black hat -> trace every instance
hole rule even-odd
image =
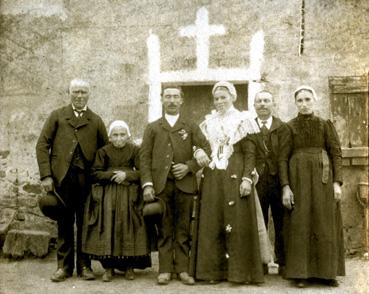
[[[58,220],[61,215],[62,215],[66,208],[65,202],[63,200],[58,193],[54,190],[49,192],[44,196],[40,197],[38,202],[40,209],[44,215],[54,220]]]
[[[145,203],[143,209],[143,215],[144,217],[163,216],[165,208],[164,203],[162,203],[162,199],[155,197],[155,201],[153,202]]]

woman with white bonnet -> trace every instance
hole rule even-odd
[[[237,110],[233,104],[237,98],[237,93],[234,85],[226,81],[222,81],[215,84],[212,91],[214,105],[216,110],[212,111],[199,126],[210,143],[212,152],[209,167],[204,167],[201,189],[201,195],[196,266],[196,278],[211,283],[216,283],[222,281],[229,281],[235,283],[260,283],[264,281],[256,212],[257,208],[256,200],[252,186],[252,179],[246,178],[246,167],[247,163],[245,159],[246,142],[245,138],[248,134],[260,131],[256,122],[249,112]],[[259,208],[262,221],[262,216],[259,203]]]
[[[294,93],[294,99],[298,112],[298,116],[288,122],[290,134],[285,143],[286,148],[281,155],[281,167],[280,178],[283,191],[283,204],[288,210],[285,226],[287,235],[285,239],[286,259],[285,277],[293,280],[296,286],[301,288],[307,286],[310,281],[317,282],[332,286],[339,286],[336,277],[345,275],[343,232],[340,207],[342,178],[342,171],[341,167],[342,155],[339,140],[335,129],[331,121],[320,118],[314,114],[314,105],[317,100],[317,96],[313,88],[306,86],[300,86]]]
[[[108,133],[110,143],[98,150],[92,169],[92,174],[95,184],[86,203],[83,236],[83,252],[87,254],[93,259],[99,260],[106,271],[103,276],[103,281],[110,281],[114,273],[114,268],[125,271],[126,279],[131,280],[135,279],[133,268],[138,268],[142,269],[151,266],[151,262],[145,225],[142,213],[143,200],[139,188],[140,173],[138,169],[139,165],[138,159],[139,147],[132,143],[129,127],[124,121],[116,120],[111,123]]]

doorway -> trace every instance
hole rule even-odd
[[[184,94],[184,102],[181,109],[181,112],[184,117],[198,124],[204,120],[205,115],[209,114],[214,108],[213,103],[212,92],[213,84],[208,84],[204,85],[189,85],[181,86]],[[236,84],[235,86],[237,93],[237,99],[234,105],[238,110],[243,111],[247,110],[248,85],[246,83],[242,84]]]

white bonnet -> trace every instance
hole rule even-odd
[[[232,96],[236,99],[237,99],[237,93],[235,88],[233,84],[227,81],[218,81],[213,87],[212,92],[213,96],[218,87],[222,87],[227,88],[227,89]]]
[[[124,127],[127,131],[128,136],[130,137],[131,135],[130,130],[127,123],[122,120],[116,120],[114,121],[110,124],[108,132],[108,136],[110,136],[113,129],[117,127]]]
[[[296,100],[296,96],[298,93],[299,92],[303,90],[306,90],[312,93],[313,97],[313,98],[316,102],[318,100],[318,96],[317,96],[315,91],[312,87],[305,85],[303,85],[299,87],[294,91],[294,97]]]

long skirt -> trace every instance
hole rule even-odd
[[[263,282],[263,270],[255,202],[256,198],[254,193],[244,198],[240,197],[239,191],[242,166],[230,166],[226,171],[222,170],[212,170],[208,168],[204,168],[204,177],[201,190],[201,194],[196,265],[196,278],[200,280],[226,280],[238,283],[248,282],[259,283]],[[235,153],[233,159],[237,162],[243,162],[239,159]]]
[[[104,186],[100,185],[94,185],[86,203],[85,209],[82,242],[82,251],[90,256],[90,258],[101,260],[104,267],[113,267],[123,269],[127,267],[144,268],[151,266],[149,245],[146,228],[142,212],[142,202],[139,196],[138,186],[134,184],[128,186],[112,183]]]
[[[290,177],[290,183],[294,196],[295,207],[291,212],[287,212],[285,218],[286,262],[285,277],[294,279],[303,278],[301,279],[311,278],[334,279],[338,276],[345,275],[343,235],[342,221],[340,207],[340,203],[335,201],[333,188],[331,167],[327,166],[325,171],[323,171],[323,156],[328,156],[321,152],[309,152],[300,151],[293,154],[289,163]]]

